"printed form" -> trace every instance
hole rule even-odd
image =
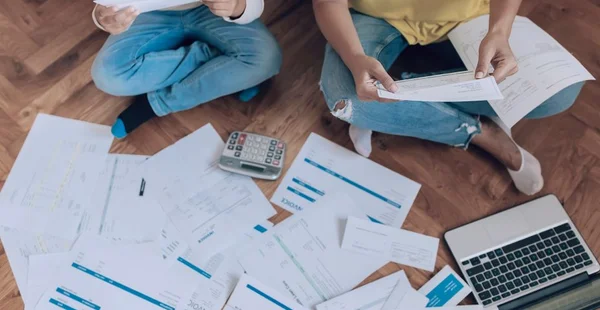
[[[526,17],[517,16],[515,20],[509,41],[519,66],[519,71],[498,85],[505,97],[503,100],[491,100],[490,103],[500,118],[507,126],[511,127],[530,112],[559,91],[570,85],[587,80],[594,80],[593,76],[582,66],[580,62],[554,39]],[[468,70],[474,70],[477,64],[479,47],[480,43],[487,33],[489,22],[489,14],[474,19],[455,28],[448,36]]]
[[[429,300],[427,307],[457,306],[464,298],[470,294],[472,290],[450,266],[446,266],[440,271],[434,277],[419,289],[420,293],[426,296]]]
[[[292,298],[305,307],[313,309],[316,305],[349,291],[382,266],[388,262],[383,259],[378,259],[342,250],[340,246],[346,220],[349,215],[364,217],[360,209],[356,207],[350,197],[341,194],[331,195],[319,201],[316,207],[297,214],[280,223],[260,238],[246,251],[240,253],[238,260],[248,274],[283,294]]]
[[[70,256],[70,252],[66,252],[62,253],[29,255],[28,279],[27,286],[27,296],[22,295],[25,305],[25,310],[34,309],[38,302],[52,282],[58,275],[61,266],[67,262]]]
[[[257,224],[262,222],[276,214],[274,209],[261,191],[251,178],[226,172],[220,169],[217,164],[225,144],[212,126],[208,124],[153,156],[144,163],[145,178],[148,182],[146,187],[158,201],[170,221],[195,253],[207,258],[232,246]]]
[[[113,140],[109,127],[39,113],[28,135],[0,194],[0,225],[38,234],[51,235],[68,239],[75,239],[84,210],[89,203],[99,174]]]
[[[183,272],[169,268],[161,257],[154,243],[147,243],[139,245],[116,246],[112,242],[85,234],[80,237],[72,250],[69,258],[61,268],[58,275],[41,298],[35,309],[40,310],[53,310],[59,308],[70,310],[129,309],[143,310],[148,309],[158,309],[175,310],[194,289],[196,287],[198,278],[189,273]]]
[[[288,297],[272,289],[253,278],[247,275],[243,275],[236,287],[224,310],[254,310],[258,309],[263,310],[308,310]]]
[[[376,223],[366,220],[353,217],[349,217],[347,223],[341,248],[357,253],[374,257],[380,257],[401,264],[423,269],[430,271],[434,270],[439,243],[440,239]]]
[[[401,227],[417,195],[421,185],[395,172],[373,162],[312,132],[283,179],[272,198],[271,202],[293,213],[312,208],[315,203],[324,197],[336,192],[345,193],[355,202],[372,221],[396,227]]]
[[[390,310],[425,309],[428,302],[428,299],[414,289],[412,287],[408,280],[404,281],[400,280],[397,284],[393,289],[391,293],[381,309],[382,310]]]
[[[147,160],[148,156],[109,154],[97,183],[92,202],[84,213],[81,224],[80,231],[93,233],[111,240],[127,243],[139,243],[152,241],[157,239],[160,233],[160,227],[163,227],[166,221],[166,217],[160,206],[146,193],[146,183],[143,177],[141,165]]]
[[[387,91],[378,83],[378,94],[381,98],[401,100],[436,102],[461,102],[491,100],[498,100],[504,98],[494,78],[490,77],[482,79],[474,79],[475,74],[472,70],[465,72],[461,72],[397,81],[398,90],[394,93]]]
[[[271,222],[265,221],[262,223],[254,226],[254,228],[246,233],[244,238],[240,239],[237,244],[220,253],[214,255],[207,260],[194,254],[185,241],[180,239],[176,230],[169,223],[163,231],[159,242],[164,259],[172,263],[170,268],[182,268],[203,278],[201,283],[183,305],[180,309],[185,310],[195,310],[199,309],[208,310],[218,310],[222,309],[235,286],[244,272],[237,259],[236,253],[243,250],[249,243],[267,231],[273,226]]]
[[[398,283],[400,281],[409,283],[404,271],[399,271],[380,279],[360,287],[349,292],[334,298],[316,306],[316,310],[381,310],[384,304]]]

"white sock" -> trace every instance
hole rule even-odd
[[[541,191],[544,185],[544,181],[541,170],[541,166],[538,160],[530,153],[521,147],[513,141],[518,148],[521,154],[522,160],[520,169],[516,171],[507,168],[508,171],[517,189],[527,195],[533,195]],[[512,139],[510,128],[509,128],[496,117],[489,117],[494,122]]]
[[[371,142],[372,130],[364,129],[358,127],[350,124],[349,133],[350,137],[354,145],[356,151],[361,155],[368,158],[372,150]]]

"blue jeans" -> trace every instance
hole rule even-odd
[[[328,106],[337,117],[358,127],[395,135],[408,136],[442,143],[454,146],[467,147],[473,136],[481,132],[479,115],[492,116],[496,115],[488,102],[445,103],[404,101],[395,103],[363,102],[357,98],[354,81],[350,71],[330,45],[327,44],[321,80],[321,87]],[[408,44],[399,31],[384,20],[353,12],[352,19],[366,54],[379,60],[386,69],[390,68]],[[528,114],[526,118],[542,118],[559,113],[569,108],[574,102],[584,83],[578,83],[561,91]],[[344,109],[336,109],[336,103],[345,103]]]
[[[245,25],[229,23],[211,13],[205,5],[193,9],[181,11],[158,11],[141,14],[128,31],[118,35],[110,36],[98,55],[92,67],[92,76],[95,83],[100,90],[116,96],[130,96],[146,94],[155,113],[160,116],[175,112],[189,109],[217,98],[255,86],[279,73],[282,58],[280,49],[276,41],[265,26],[259,20]]]

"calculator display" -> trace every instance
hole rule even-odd
[[[255,165],[250,165],[243,163],[241,165],[242,168],[252,170],[258,172],[263,172],[265,169],[263,167],[253,166]]]

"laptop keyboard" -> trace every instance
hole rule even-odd
[[[569,223],[566,223],[481,255],[462,262],[468,276],[476,293],[484,305],[498,302],[520,292],[532,289],[539,285],[563,276],[569,275],[593,263],[589,255],[572,229]]]

